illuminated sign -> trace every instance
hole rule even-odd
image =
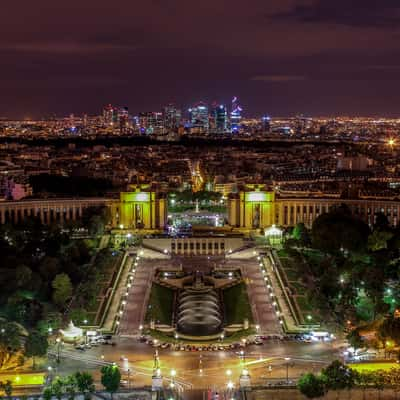
[[[126,202],[149,202],[150,200],[150,193],[146,192],[124,192],[126,193],[121,193],[121,201]]]
[[[250,202],[270,202],[274,200],[273,197],[273,193],[271,192],[248,192],[246,193],[245,194],[245,201]]]
[[[140,193],[135,193],[134,200],[134,201],[143,202],[148,202],[149,200],[149,193],[143,192],[138,192]]]

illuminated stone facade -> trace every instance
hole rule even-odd
[[[125,229],[151,229],[149,230],[163,229],[165,225],[167,216],[166,206],[166,202],[164,198],[159,196],[156,192],[143,190],[136,187],[134,191],[120,193],[120,201],[112,204],[113,225]]]
[[[370,225],[374,224],[375,216],[378,212],[386,215],[391,225],[395,226],[399,224],[400,208],[400,200],[359,199],[319,198],[278,198],[274,192],[266,190],[262,187],[253,186],[235,195],[231,194],[227,204],[228,222],[230,226],[247,230],[268,228],[273,225],[287,227],[302,222],[308,227],[312,226],[313,221],[321,214],[327,212],[332,208],[344,204],[348,206],[352,213]],[[131,190],[120,194],[120,199],[101,198],[79,199],[54,199],[11,201],[0,202],[0,224],[8,223],[15,224],[28,217],[33,216],[39,218],[44,223],[49,224],[55,222],[62,224],[70,220],[75,220],[80,218],[86,208],[103,206],[111,208],[111,224],[113,228],[152,230],[163,230],[166,224],[167,216],[167,205],[164,195],[153,191],[148,187],[131,187]]]
[[[228,200],[228,221],[231,226],[253,229],[262,228],[274,224],[275,202],[275,193],[273,192],[262,191],[258,189],[254,191],[242,192],[238,193],[238,198]]]
[[[133,187],[132,191],[120,193],[120,199],[95,198],[87,199],[64,199],[36,200],[1,202],[0,205],[0,224],[10,223],[16,224],[26,218],[33,216],[40,218],[41,222],[47,224],[56,222],[62,224],[70,220],[74,221],[81,218],[85,209],[93,207],[109,207],[111,212],[111,224],[113,228],[133,229],[156,230],[162,230],[165,226],[167,215],[165,198],[160,195],[143,187]]]
[[[395,226],[399,223],[400,207],[400,201],[394,200],[353,199],[325,198],[277,198],[273,192],[258,190],[241,191],[237,196],[231,196],[228,202],[228,221],[231,226],[244,229],[249,229],[266,228],[272,225],[281,226],[293,226],[300,222],[304,223],[307,227],[311,227],[314,220],[320,215],[327,212],[334,207],[344,204],[349,208],[353,215],[363,220],[371,226],[375,221],[375,215],[382,212],[388,219],[390,224]]]

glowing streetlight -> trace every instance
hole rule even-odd
[[[57,348],[57,360],[56,358],[57,363],[60,363],[60,352],[61,340],[60,338],[56,338]]]
[[[288,385],[289,382],[289,361],[292,359],[289,357],[285,357],[284,359],[286,362],[286,381]]]

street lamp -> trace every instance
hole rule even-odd
[[[88,321],[87,319],[84,319],[83,322],[85,326],[85,344],[87,344],[87,332],[86,328]]]
[[[128,367],[127,371],[128,381],[128,389],[130,389],[130,370]]]
[[[170,385],[171,389],[175,387],[175,383],[174,379],[176,375],[176,370],[174,369],[173,368],[170,372],[171,380]]]
[[[290,357],[286,357],[284,358],[286,362],[286,383],[289,384],[289,362],[291,359]]]
[[[60,363],[60,353],[61,339],[59,338],[56,339],[57,347],[57,363]]]
[[[179,337],[178,333],[176,332],[174,336],[175,340],[175,349],[177,349],[178,345],[178,341]]]

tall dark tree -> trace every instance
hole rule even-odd
[[[311,242],[309,233],[307,229],[304,224],[305,223],[297,223],[292,232],[292,237],[302,246],[308,246]]]
[[[110,393],[111,397],[112,399],[113,397],[113,393],[114,393],[118,390],[120,386],[121,374],[119,369],[118,366],[114,365],[106,365],[108,366],[103,366],[101,370],[101,382],[105,389]]]
[[[340,251],[364,251],[366,247],[369,231],[368,225],[359,219],[353,217],[347,207],[340,207],[327,213],[321,214],[314,222],[312,229],[312,240],[313,246],[325,252],[332,253],[336,253]]]
[[[0,368],[7,364],[7,363],[21,348],[21,339],[22,331],[19,325],[13,322],[8,322],[4,321],[0,323]]]
[[[385,318],[381,324],[378,329],[378,333],[380,337],[384,339],[385,341],[389,339],[393,340],[396,344],[396,345],[400,345],[400,318],[397,318],[393,316],[388,316],[390,317]]]
[[[298,382],[297,386],[301,393],[310,399],[315,398],[319,398],[323,396],[327,393],[327,389],[324,380],[321,376],[317,376],[312,373],[308,373],[301,376]]]
[[[356,375],[353,370],[348,367],[339,361],[335,360],[328,366],[322,370],[322,375],[325,381],[327,389],[337,391],[346,389],[349,390],[353,388],[355,384]]]
[[[353,329],[346,337],[350,345],[356,350],[362,348],[365,344],[357,329]]]
[[[33,368],[35,368],[35,357],[42,357],[47,354],[48,344],[48,338],[37,331],[32,331],[28,337],[25,343],[25,355],[28,357],[32,357],[33,361]]]
[[[95,388],[93,376],[87,372],[76,372],[74,376],[78,391],[84,395],[85,399],[89,399],[91,394],[95,391]]]

